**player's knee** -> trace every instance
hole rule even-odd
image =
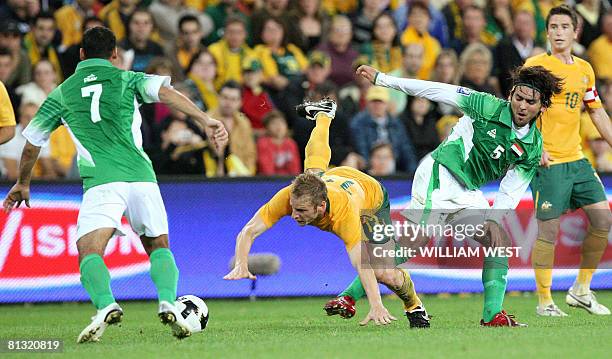
[[[603,210],[597,212],[595,216],[591,216],[590,221],[591,228],[600,231],[609,231],[612,224],[612,215],[609,210]]]
[[[114,228],[102,228],[91,232],[83,236],[77,240],[77,248],[79,255],[79,264],[82,259],[91,254],[97,254],[103,257],[107,244],[114,232]]]
[[[141,241],[146,252],[149,255],[157,249],[162,248],[169,248],[168,236],[164,234],[157,237],[153,237],[141,236]]]
[[[378,282],[382,283],[386,285],[395,286],[397,286],[397,274],[395,270],[383,269],[385,270],[375,271],[376,279],[377,277]]]
[[[554,244],[558,235],[559,231],[559,227],[560,223],[558,219],[545,220],[547,221],[538,220],[538,239],[546,242]]]

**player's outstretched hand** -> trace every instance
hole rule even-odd
[[[368,314],[359,324],[363,326],[367,325],[370,321],[374,321],[376,325],[388,325],[393,321],[398,319],[391,315],[383,305],[379,306],[371,307]]]
[[[374,84],[375,79],[378,72],[376,69],[368,65],[362,65],[357,68],[356,73],[358,76],[362,76],[373,84]]]
[[[30,197],[30,193],[29,186],[20,184],[15,184],[11,189],[7,195],[3,203],[4,211],[7,213],[11,211],[16,205],[17,209],[21,204],[21,203],[25,201],[26,206],[30,207],[29,199]]]
[[[223,277],[223,279],[228,280],[237,280],[245,278],[253,280],[257,279],[256,278],[256,276],[251,273],[248,269],[248,267],[242,266],[235,266],[232,270],[232,271]]]
[[[228,141],[229,136],[227,131],[224,126],[221,122],[217,120],[212,118],[208,118],[206,122],[206,126],[205,130],[208,137],[212,142],[217,149],[224,148]]]

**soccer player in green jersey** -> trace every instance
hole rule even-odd
[[[356,72],[376,85],[395,89],[412,96],[424,97],[430,100],[455,106],[464,114],[449,136],[434,152],[423,159],[414,176],[410,204],[403,214],[413,224],[431,223],[434,216],[436,223],[461,223],[462,216],[474,217],[461,212],[468,209],[485,210],[483,230],[487,235],[475,239],[486,245],[500,247],[507,243],[498,224],[506,211],[515,209],[537,170],[542,152],[542,137],[534,122],[550,105],[552,96],[561,92],[561,80],[540,66],[519,68],[515,71],[513,87],[508,101],[462,87],[441,83],[393,77],[380,72],[369,66],[360,66]],[[484,289],[484,306],[481,326],[523,326],[502,310],[507,281],[508,257],[487,256],[484,260],[482,278]],[[364,296],[362,286],[357,277],[346,290],[326,304],[325,309],[329,315],[339,314],[344,317],[351,317],[354,313],[354,301]],[[479,189],[486,183],[502,177],[499,189],[492,208]],[[414,239],[418,243],[428,242],[426,234],[420,234]]]
[[[110,287],[110,275],[102,257],[110,238],[116,234],[121,235],[121,218],[124,213],[134,231],[139,234],[151,262],[150,274],[158,292],[159,306],[158,314],[162,323],[170,325],[175,336],[181,338],[191,335],[189,327],[175,306],[178,277],[179,273],[172,253],[169,249],[167,216],[151,162],[142,147],[141,118],[138,108],[142,103],[163,102],[171,108],[186,113],[203,127],[212,145],[222,146],[227,142],[228,136],[224,126],[201,111],[187,98],[171,87],[169,77],[120,70],[109,62],[117,57],[116,38],[108,28],[96,27],[85,32],[80,51],[81,60],[74,74],[52,91],[23,133],[27,140],[22,153],[19,178],[8,194],[3,205],[7,212],[24,202],[29,207],[29,188],[32,170],[42,146],[57,127],[63,125],[68,129],[77,148],[79,173],[83,180],[84,192],[77,223],[77,244],[80,265],[81,281],[97,310],[92,322],[78,336],[77,343],[98,341],[108,325],[120,323],[123,313],[122,309],[116,302]]]

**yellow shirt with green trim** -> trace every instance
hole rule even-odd
[[[543,138],[544,150],[548,152],[553,159],[555,164],[570,162],[585,158],[582,150],[580,132],[580,117],[582,104],[591,109],[601,108],[602,104],[595,87],[595,76],[591,65],[586,61],[574,56],[574,64],[565,64],[555,56],[545,53],[527,59],[524,66],[542,66],[564,80],[562,93],[552,97],[552,106],[545,111],[537,123]]]
[[[414,27],[409,26],[401,36],[401,45],[406,46],[409,44],[419,44],[423,46],[424,51],[422,64],[420,69],[417,74],[419,79],[427,80],[427,79],[431,78],[431,74],[435,65],[435,62],[437,57],[441,51],[441,47],[437,39],[433,37],[428,33],[423,34],[419,34]]]
[[[310,224],[322,230],[334,233],[342,240],[348,250],[352,249],[362,238],[361,214],[363,210],[375,210],[382,204],[383,198],[382,187],[378,181],[364,173],[349,167],[336,167],[324,173],[321,178],[325,182],[328,193],[328,207],[324,216]],[[258,214],[268,229],[283,217],[291,214],[290,197],[291,185],[282,189],[267,203],[259,209]]]

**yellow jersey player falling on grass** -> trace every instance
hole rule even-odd
[[[329,127],[336,110],[336,103],[330,100],[323,100],[315,103],[305,103],[298,107],[298,113],[310,120],[316,121],[316,125],[312,132],[306,148],[305,173],[296,177],[292,184],[282,189],[251,218],[238,235],[235,252],[236,260],[235,267],[223,279],[234,280],[245,278],[256,279],[248,270],[248,255],[254,239],[270,228],[283,217],[290,215],[300,226],[311,225],[336,234],[344,243],[352,264],[357,270],[370,304],[370,312],[360,324],[365,325],[372,319],[376,324],[388,324],[395,319],[382,304],[380,293],[377,282],[384,284],[402,299],[405,312],[411,327],[429,327],[429,317],[416,294],[413,283],[407,271],[396,267],[397,263],[392,257],[377,262],[374,269],[366,251],[361,248],[362,240],[372,240],[372,229],[374,223],[383,224],[390,224],[390,206],[386,190],[377,180],[355,169],[348,167],[339,167],[328,170],[331,153],[329,145]],[[375,242],[384,249],[394,250],[395,246],[395,237],[386,237]]]
[[[577,14],[565,4],[551,9],[546,21],[547,33],[552,51],[527,59],[525,66],[542,66],[564,80],[563,91],[552,98],[552,105],[537,124],[542,133],[544,148],[541,165],[531,184],[538,226],[538,237],[532,252],[532,264],[534,268],[539,302],[536,311],[539,316],[568,316],[554,304],[551,294],[552,272],[554,261],[554,244],[559,232],[559,217],[568,209],[583,208],[589,220],[588,234],[582,243],[580,269],[576,281],[566,294],[566,301],[570,306],[583,308],[592,314],[609,315],[611,310],[598,303],[590,288],[591,279],[607,246],[610,225],[612,221],[609,204],[602,184],[594,169],[584,157],[581,149],[580,124],[581,107],[583,103],[593,122],[604,139],[612,146],[612,126],[597,93],[593,69],[589,63],[571,54],[571,49],[577,36]]]

